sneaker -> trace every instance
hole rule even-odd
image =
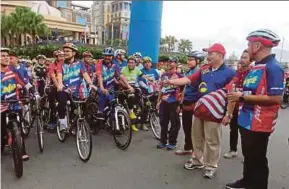
[[[176,151],[175,154],[178,155],[192,155],[193,151],[191,150],[182,150],[180,149]]]
[[[188,170],[201,169],[205,168],[204,167],[204,165],[198,165],[193,163],[193,159],[191,157],[189,161],[185,163],[184,168]]]
[[[229,159],[231,159],[237,156],[237,152],[234,151],[230,151],[224,154],[224,158]]]
[[[246,189],[247,186],[243,180],[237,180],[236,182],[232,183],[230,183],[226,184],[226,188],[231,189]]]
[[[170,145],[167,145],[167,150],[171,151],[172,150],[176,149],[177,145],[172,144],[168,144]]]
[[[147,126],[143,124],[142,126],[142,130],[147,131],[149,130]]]
[[[132,124],[131,126],[133,131],[137,132],[138,130],[138,129],[135,124]]]
[[[207,169],[206,171],[205,169],[204,177],[210,179],[214,178],[216,170],[217,169],[210,170],[212,169]]]
[[[163,144],[161,143],[157,145],[158,150],[159,149],[162,149],[167,147],[167,144]]]
[[[24,161],[28,161],[29,160],[29,156],[27,154],[23,154],[22,157],[23,162]]]

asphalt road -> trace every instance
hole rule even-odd
[[[85,163],[79,160],[75,143],[72,137],[68,139],[65,143],[60,143],[57,138],[56,134],[45,133],[45,148],[43,154],[40,154],[38,150],[36,136],[31,133],[30,137],[27,141],[28,150],[30,157],[29,161],[25,162],[24,171],[24,176],[20,179],[16,179],[14,175],[12,163],[11,154],[7,153],[2,156],[1,169],[1,188],[6,189],[113,189],[173,189],[182,188],[215,189],[223,188],[228,181],[233,181],[240,178],[242,171],[242,158],[240,154],[236,159],[228,160],[221,158],[218,171],[216,177],[211,180],[203,179],[202,174],[202,170],[188,171],[183,168],[183,163],[189,158],[176,156],[171,152],[156,149],[157,141],[154,139],[151,131],[134,133],[131,146],[124,152],[116,148],[112,137],[104,131],[93,137],[93,150],[91,158],[89,162]],[[270,168],[270,174],[269,189],[289,189],[289,146],[287,140],[289,136],[289,109],[281,111],[276,130],[271,137],[269,147],[268,153]],[[224,128],[223,137],[223,152],[228,151],[228,128]],[[179,148],[183,143],[183,134],[181,129],[179,142],[180,140]]]

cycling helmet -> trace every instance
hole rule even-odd
[[[148,61],[151,62],[152,62],[152,60],[149,56],[145,56],[143,59],[143,61],[144,63]]]
[[[57,50],[53,52],[53,56],[56,57],[59,55],[64,55],[64,52],[60,50]]]
[[[136,61],[135,56],[131,55],[132,56],[129,56],[127,60],[130,61],[128,60],[132,60]]]
[[[84,53],[83,51],[83,55],[82,53],[83,57],[87,57],[88,56],[92,57],[94,56],[90,53],[92,52],[86,51]]]
[[[168,61],[170,62],[174,62],[178,63],[178,61],[179,61],[177,57],[170,57]]]
[[[205,57],[205,54],[203,52],[197,51],[191,51],[193,52],[189,52],[187,56],[190,57],[198,59],[200,61],[204,61]]]
[[[263,44],[264,46],[273,47],[278,46],[280,39],[278,35],[270,30],[266,29],[261,29],[259,30],[254,31],[250,33],[249,33],[246,39],[250,42],[259,42]]]
[[[103,54],[103,55],[112,56],[114,55],[114,49],[112,47],[108,47],[104,49]]]
[[[46,60],[47,59],[46,56],[41,54],[42,55],[39,55],[35,58],[38,60],[41,58]]]
[[[133,56],[142,58],[142,54],[139,52],[135,52],[133,55]]]
[[[126,54],[126,51],[122,49],[117,49],[115,52],[115,56],[119,55],[123,55]]]
[[[10,49],[8,48],[1,48],[1,52],[5,52],[9,53],[10,51]]]
[[[76,52],[78,51],[78,48],[72,43],[68,42],[64,44],[63,47],[64,48],[69,48]]]

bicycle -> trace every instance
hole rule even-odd
[[[6,103],[9,104],[7,110],[6,111],[7,117],[6,115],[7,131],[6,135],[7,141],[6,139],[7,144],[12,150],[13,161],[15,174],[18,178],[22,177],[23,173],[23,163],[22,154],[23,150],[22,145],[22,140],[21,133],[20,116],[15,107],[19,102],[19,100],[1,100],[1,103],[4,104]],[[3,146],[1,150],[3,151],[5,145],[1,145]]]
[[[94,119],[97,120],[97,121],[100,126],[100,123],[104,123],[104,128],[108,129],[106,130],[111,130],[112,136],[113,134],[114,141],[116,145],[119,149],[124,150],[128,148],[131,142],[132,136],[132,132],[130,119],[128,114],[125,108],[127,106],[127,102],[125,100],[123,104],[120,104],[119,99],[119,95],[124,95],[124,91],[109,91],[109,94],[113,95],[114,93],[115,97],[104,110],[104,118],[96,117],[98,116],[94,115]],[[124,137],[123,141],[119,138]]]
[[[69,99],[66,106],[67,127],[66,131],[60,131],[60,124],[58,120],[57,127],[57,134],[58,138],[61,142],[65,142],[68,136],[68,133],[72,133],[74,128],[76,123],[76,139],[77,151],[80,158],[83,162],[87,162],[90,159],[92,151],[92,137],[88,123],[86,122],[86,118],[84,115],[84,106],[86,102],[86,100],[82,100],[78,98],[74,97],[74,96],[69,88],[63,91],[67,92],[69,95]]]
[[[144,108],[148,110],[148,117],[150,126],[152,129],[153,134],[157,140],[161,140],[160,139],[161,128],[160,123],[158,111],[156,108],[157,92],[154,93],[145,95],[142,95],[143,100],[142,101]]]
[[[48,124],[52,117],[54,117],[56,121],[58,116],[56,109],[55,110],[54,115],[52,111],[52,110],[49,105],[49,102],[48,95],[50,91],[54,85],[46,85],[44,89],[44,94],[42,98],[41,96],[41,116],[45,127],[47,128],[48,126]],[[53,102],[56,104],[55,108],[57,107],[57,102]]]
[[[40,106],[41,100],[36,100],[34,97],[31,102],[33,108],[32,109],[32,114],[31,123],[30,127],[33,127],[33,125],[36,125],[36,130],[38,145],[40,152],[42,153],[44,149],[44,142],[43,137],[44,129],[43,122],[41,114],[41,108]]]
[[[289,107],[289,91],[288,87],[286,87],[284,92],[283,95],[282,101],[281,104],[281,109],[287,109],[285,108]]]

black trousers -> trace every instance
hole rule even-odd
[[[193,111],[187,111],[183,110],[182,113],[182,118],[183,130],[185,135],[185,139],[184,150],[193,150],[192,137],[191,135],[192,125]]]
[[[57,111],[56,107],[57,95],[57,91],[56,87],[51,87],[49,90],[48,95],[49,107],[51,110],[50,120],[48,120],[52,123],[56,123],[57,119],[56,121],[56,116],[55,116]]]
[[[267,156],[266,158],[268,144],[270,133],[256,132],[250,131],[240,127],[241,138],[242,146],[242,152],[244,157],[243,174],[243,179],[247,184],[249,186],[248,189],[266,189],[268,188],[268,184],[269,170]]]
[[[161,128],[161,143],[166,144],[167,144],[168,135],[169,133],[169,144],[175,145],[177,142],[178,133],[180,128],[180,120],[179,115],[176,111],[178,107],[178,102],[170,103],[164,102],[163,100],[162,104],[161,115],[161,122],[160,120]],[[171,126],[169,132],[168,130],[168,126],[170,122],[171,124]]]
[[[235,110],[233,114],[233,118],[231,119],[230,126],[230,151],[232,151],[236,152],[237,150],[238,141],[238,137],[239,133],[238,134],[239,129],[238,120],[238,110]]]

